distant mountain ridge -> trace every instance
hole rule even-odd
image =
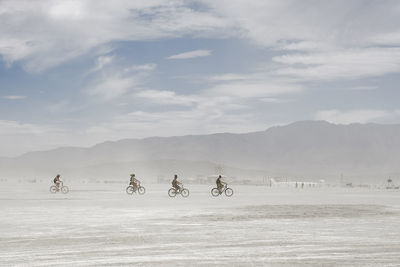
[[[400,125],[361,124],[337,125],[322,121],[302,121],[283,126],[275,126],[264,131],[241,134],[224,133],[207,135],[194,135],[174,137],[153,137],[142,139],[126,139],[114,142],[108,141],[88,148],[68,147],[45,151],[31,152],[15,158],[0,160],[0,174],[10,172],[10,169],[32,170],[61,169],[83,169],[104,164],[117,164],[123,162],[189,161],[194,162],[209,162],[241,169],[265,171],[266,174],[277,175],[277,174],[302,176],[307,175],[340,175],[340,173],[385,175],[400,173]]]

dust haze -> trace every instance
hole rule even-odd
[[[67,266],[71,265],[90,266],[189,266],[241,266],[245,265],[300,266],[395,266],[400,260],[400,244],[398,222],[400,218],[400,198],[396,163],[390,160],[398,153],[399,135],[388,140],[381,140],[382,131],[393,136],[400,127],[380,125],[361,125],[341,126],[318,122],[302,122],[261,132],[240,135],[224,134],[107,142],[90,148],[61,148],[50,151],[29,153],[15,158],[8,158],[1,169],[0,228],[0,251],[1,266]],[[211,191],[220,173],[235,193],[230,197],[224,195],[212,196]],[[171,198],[167,193],[175,173],[190,193],[188,197],[177,195]],[[129,174],[134,171],[145,190],[145,194],[127,194],[125,190],[129,184]],[[53,177],[58,171],[69,193],[49,192]],[[335,130],[335,144],[320,145],[322,141],[303,132],[314,132],[326,141],[329,137],[320,132]],[[370,165],[370,160],[384,155],[387,159],[384,165]],[[291,140],[293,135],[299,135],[290,145],[290,152],[277,146]],[[369,134],[363,135],[357,130],[372,127],[381,135]],[[359,144],[352,146],[347,145],[353,139],[359,139]],[[344,128],[348,139],[341,138],[340,133]],[[346,162],[359,155],[352,163]],[[366,145],[378,143],[381,147]],[[347,133],[354,130],[354,136]]]

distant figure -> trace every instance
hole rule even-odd
[[[138,187],[140,183],[140,181],[135,178],[135,174],[130,174],[130,185],[132,185],[135,191],[136,191],[136,190]]]
[[[175,173],[172,183],[173,188],[175,188],[175,189],[178,193],[181,189],[180,185],[182,185],[177,179],[178,177]]]
[[[221,191],[227,183],[226,183],[222,181],[222,177],[220,174],[216,181],[217,188],[221,194]]]
[[[303,184],[302,182],[301,187],[304,188],[304,183]]]
[[[297,189],[298,187],[298,183],[296,181],[295,186]]]
[[[60,174],[57,174],[55,178],[53,180],[54,183],[57,188],[58,190],[59,188],[59,187],[62,182],[60,179]]]

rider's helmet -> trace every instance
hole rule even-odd
[[[59,178],[60,176],[60,174],[58,174],[55,176]]]
[[[134,178],[135,174],[130,174],[131,178],[133,176]]]
[[[222,178],[222,176],[220,174],[218,178]]]
[[[175,179],[179,178],[178,177],[175,173],[174,178]]]

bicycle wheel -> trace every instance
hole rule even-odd
[[[141,185],[138,189],[138,193],[141,195],[145,194],[145,188],[142,186]]]
[[[189,190],[187,189],[183,189],[182,188],[181,195],[186,198],[187,197],[189,196]]]
[[[69,192],[69,188],[66,186],[62,186],[61,189],[61,191],[63,194],[67,194]]]
[[[176,196],[176,192],[175,188],[170,188],[168,192],[168,195],[171,197],[175,197]]]
[[[219,190],[217,188],[213,188],[211,191],[211,195],[215,197],[219,196],[220,194]]]
[[[50,187],[50,192],[54,194],[55,193],[57,192],[57,187],[53,185]]]
[[[233,194],[233,190],[230,188],[226,188],[225,193],[225,194],[227,197],[231,197]]]
[[[134,193],[134,189],[133,186],[128,186],[126,189],[126,193],[129,194],[133,194]]]

